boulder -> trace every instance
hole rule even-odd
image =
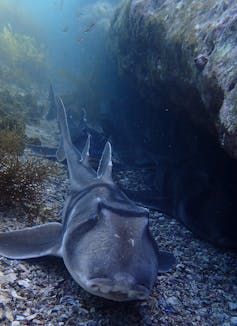
[[[135,84],[137,89],[156,106],[161,96],[166,99],[169,106],[175,110],[185,110],[192,119],[206,128],[209,132],[217,137],[222,147],[233,157],[237,160],[237,10],[237,0],[198,0],[130,0],[124,2],[116,11],[113,18],[110,31],[112,48],[116,56],[120,72],[128,76],[130,80]]]

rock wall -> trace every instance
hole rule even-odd
[[[219,142],[230,155],[237,160],[237,4],[236,0],[225,1],[221,0],[131,0],[123,2],[122,6],[116,11],[111,25],[111,43],[121,72],[128,75],[130,79],[144,96],[148,97],[155,106],[161,96],[166,98],[172,108],[185,110],[196,121],[201,123],[209,130],[217,135]]]

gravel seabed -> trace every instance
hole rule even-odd
[[[173,326],[179,325],[224,326],[237,325],[237,254],[216,248],[210,244],[197,238],[175,219],[163,215],[157,211],[150,209],[150,228],[161,250],[173,252],[177,260],[177,264],[170,272],[158,275],[156,284],[148,300],[139,302],[117,303],[93,296],[81,289],[73,280],[67,271],[61,259],[50,257],[28,260],[10,260],[0,256],[0,326],[37,325],[50,325],[54,326],[65,325],[92,326],[115,325],[128,326],[147,325],[160,326],[164,325]],[[46,208],[54,207],[56,214],[55,220],[59,220],[60,211],[63,205],[68,187],[66,168],[62,168],[60,175],[53,178],[45,184],[45,204]],[[16,217],[16,211],[10,210],[0,212],[0,232],[24,227],[27,223],[23,216]],[[138,176],[136,171],[127,171],[116,174],[116,180],[132,188],[137,186],[141,186],[142,178]],[[39,218],[35,224],[44,223]],[[53,221],[52,216],[48,221]],[[139,176],[143,175],[139,171]]]

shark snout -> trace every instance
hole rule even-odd
[[[135,278],[131,275],[127,273],[118,273],[114,275],[113,279],[105,278],[96,278],[88,280],[88,291],[94,294],[111,300],[120,301],[138,300],[142,300],[147,298],[149,294],[149,289],[144,286],[137,283]]]

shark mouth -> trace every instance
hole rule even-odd
[[[116,274],[113,280],[106,278],[94,278],[87,281],[86,287],[87,291],[95,295],[116,301],[144,300],[149,296],[150,290],[143,285],[137,284],[133,281],[131,282],[132,277],[130,274],[128,279],[121,279],[123,280],[116,279]]]

